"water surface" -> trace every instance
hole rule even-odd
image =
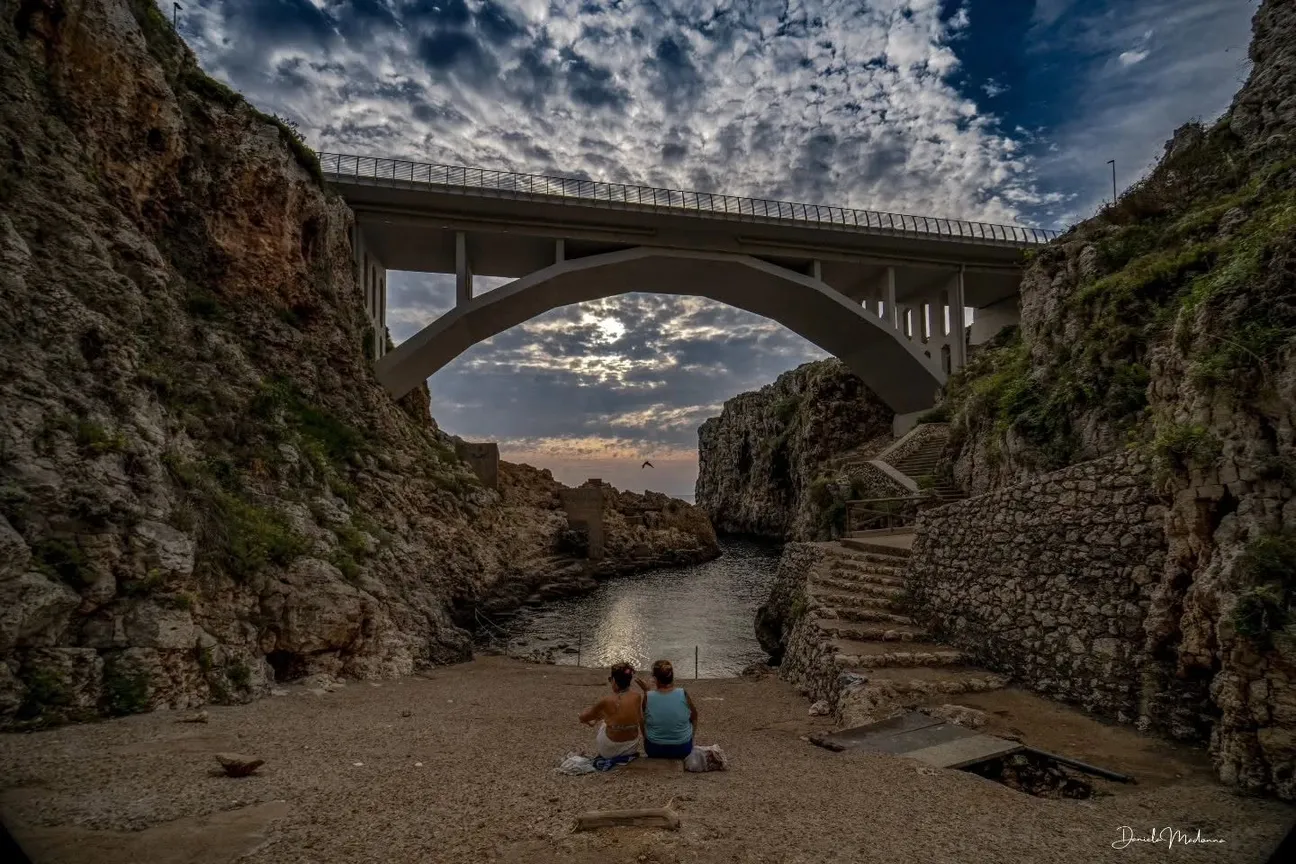
[[[656,659],[671,659],[680,678],[693,678],[695,647],[697,651],[697,676],[707,678],[734,676],[750,663],[767,658],[754,636],[753,621],[757,607],[767,598],[777,566],[779,547],[746,540],[721,539],[722,555],[713,561],[689,567],[658,570],[637,576],[614,578],[584,597],[553,601],[540,607],[522,609],[502,626],[514,651],[554,648],[557,663],[587,666],[608,666],[623,659],[635,664],[637,669],[646,669]]]

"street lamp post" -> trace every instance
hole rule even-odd
[[[1107,162],[1112,166],[1112,177],[1113,199],[1113,207],[1116,203],[1117,195],[1116,174],[1115,161],[1113,158]]]

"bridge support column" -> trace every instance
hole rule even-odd
[[[813,259],[811,267],[811,271],[809,275],[816,280],[822,281],[822,267],[820,259]]]
[[[884,316],[893,329],[899,329],[900,325],[899,312],[896,301],[895,267],[887,267],[883,279],[883,292]]]
[[[356,282],[369,325],[373,334],[369,350],[371,360],[376,361],[387,353],[385,318],[387,305],[386,288],[386,267],[369,248],[358,220],[354,225],[352,240]]]
[[[467,248],[467,237],[465,232],[455,232],[456,290],[456,305],[463,305],[473,298],[472,273]]]
[[[966,349],[967,341],[965,315],[964,270],[961,268],[952,278],[949,291],[950,303],[950,319],[951,371],[957,371],[965,367],[967,355]]]
[[[555,242],[555,254],[554,263],[561,263],[566,260],[565,247],[565,240],[560,239]]]

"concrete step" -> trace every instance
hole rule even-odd
[[[1008,679],[975,667],[949,666],[917,666],[913,667],[875,667],[863,673],[868,680],[866,686],[898,695],[914,697],[943,696],[985,692],[1000,689],[1008,684]]]
[[[867,595],[882,598],[899,598],[903,593],[903,583],[862,581],[860,579],[843,577],[830,574],[814,573],[811,577],[810,583],[814,590],[827,590],[843,592],[858,595]]]
[[[819,614],[835,615],[835,620],[868,625],[910,626],[913,622],[910,616],[871,607],[833,606],[826,606],[815,611]]]
[[[902,611],[902,591],[896,590],[890,597],[866,592],[825,588],[811,583],[809,594],[822,605],[840,609],[850,608],[869,609],[885,612]]]
[[[870,585],[903,589],[904,584],[904,577],[892,574],[868,573],[856,571],[836,570],[823,571],[818,570],[813,574],[840,580],[839,584]]]
[[[963,654],[936,643],[910,642],[898,644],[894,642],[858,642],[851,640],[836,640],[833,644],[835,661],[838,666],[854,669],[910,668],[919,667],[947,667],[961,665]]]
[[[890,556],[895,558],[906,559],[910,557],[911,550],[872,542],[866,539],[848,537],[838,541],[840,545],[850,550]]]
[[[908,559],[894,555],[871,552],[860,552],[838,547],[831,556],[825,559],[831,563],[839,562],[856,567],[864,567],[876,565],[887,568],[904,569],[907,565]]]
[[[929,639],[929,633],[914,624],[896,624],[892,625],[880,624],[873,625],[863,622],[848,621],[838,618],[816,618],[814,623],[826,634],[833,637],[858,641],[902,642],[923,641]]]
[[[890,563],[858,562],[839,559],[828,565],[828,571],[849,576],[858,575],[878,575],[892,577],[903,577],[905,570],[903,564],[898,565]]]

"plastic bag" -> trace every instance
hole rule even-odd
[[[684,761],[684,767],[686,771],[698,773],[709,771],[728,770],[728,759],[718,745],[708,745],[706,746],[695,746]]]
[[[579,775],[593,772],[596,770],[591,759],[575,753],[569,753],[556,770],[559,773],[567,775]]]

